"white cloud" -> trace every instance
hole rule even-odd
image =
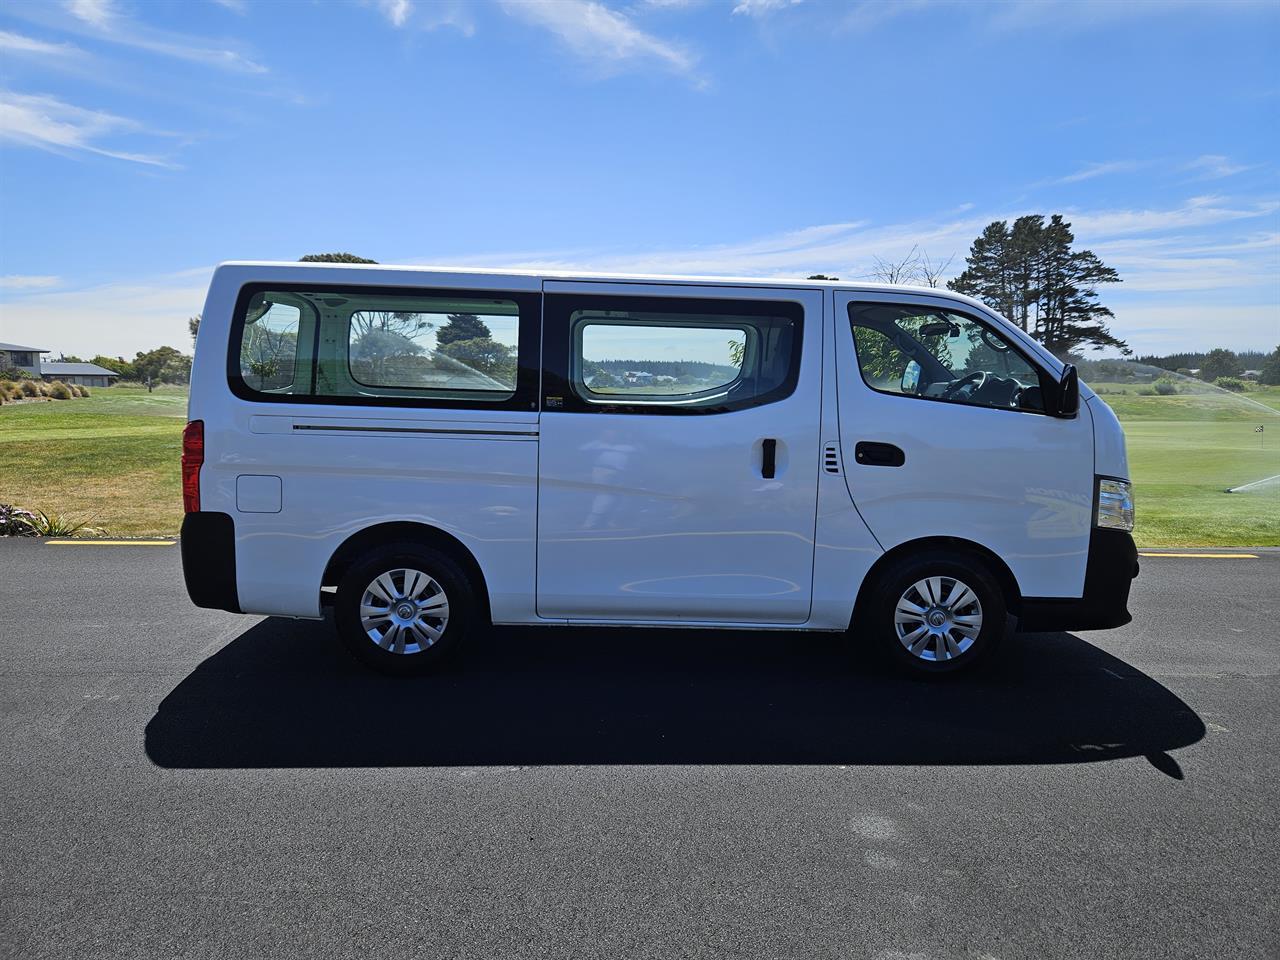
[[[1186,169],[1201,174],[1200,179],[1218,179],[1228,177],[1252,168],[1247,165],[1232,163],[1229,158],[1223,155],[1214,155],[1206,154],[1187,164]]]
[[[625,15],[592,0],[502,0],[502,8],[509,14],[549,30],[577,55],[609,71],[617,70],[624,64],[658,63],[676,73],[692,76],[696,62],[694,56],[680,46],[657,37],[639,28]]]
[[[105,112],[91,110],[66,103],[52,96],[21,94],[3,90],[0,94],[0,140],[56,152],[86,152],[141,164],[162,167],[173,166],[168,160],[159,156],[120,150],[103,144],[102,140],[124,134],[142,132],[142,127],[134,121]]]
[[[1159,302],[1133,303],[1111,303],[1116,315],[1111,327],[1139,354],[1162,354],[1185,351],[1203,351],[1224,346],[1238,350],[1273,350],[1280,339],[1280,308],[1275,303],[1223,304],[1210,297],[1191,303],[1188,296]],[[1115,300],[1109,290],[1105,300]]]
[[[68,0],[65,6],[72,15],[90,25],[101,28],[106,26],[116,17],[116,9],[112,0]]]
[[[1091,212],[1074,212],[1068,215],[1077,233],[1103,237],[1168,230],[1202,227],[1265,216],[1280,209],[1280,201],[1259,201],[1243,205],[1234,205],[1220,197],[1203,196],[1189,199],[1182,206],[1169,209],[1118,210]]]
[[[58,57],[75,56],[81,52],[72,44],[60,43],[51,43],[22,35],[6,31],[0,31],[0,49],[11,53]]]
[[[1119,173],[1129,172],[1139,169],[1142,165],[1136,161],[1113,161],[1104,163],[1093,163],[1073,173],[1047,182],[1054,184],[1066,184],[1080,182],[1103,176]]]
[[[99,355],[132,357],[135,353],[166,344],[190,353],[190,339],[185,320],[200,311],[212,272],[211,267],[133,281],[102,285],[80,290],[29,294],[0,304],[0,339],[12,342],[37,342],[53,350],[83,356]]]
[[[736,15],[744,15],[754,17],[762,17],[776,12],[790,6],[798,5],[803,0],[737,0],[732,12]]]
[[[410,0],[378,0],[378,8],[393,26],[398,28],[404,26],[413,10],[413,6]]]
[[[18,290],[27,289],[44,289],[59,285],[60,277],[51,275],[12,275],[0,276],[0,289]]]
[[[239,73],[258,74],[267,73],[267,68],[237,51],[224,47],[210,45],[204,39],[147,26],[133,21],[121,14],[112,0],[68,0],[66,8],[76,22],[80,32],[101,40],[118,44],[160,55]]]
[[[236,14],[243,15],[247,12],[247,5],[245,0],[213,0],[214,3]]]

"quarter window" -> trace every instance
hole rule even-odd
[[[1039,372],[1002,333],[963,314],[930,308],[879,303],[850,304],[849,312],[859,369],[867,385],[880,392],[980,406],[1043,412],[1043,397]]]

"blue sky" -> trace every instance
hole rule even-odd
[[[1141,353],[1226,346],[1267,350],[1280,341],[1280,4],[1240,2],[789,2],[785,0],[512,0],[330,0],[78,0],[37,3],[9,0],[0,10],[0,338],[75,353],[129,354],[164,343],[188,349],[184,318],[200,309],[211,266],[223,259],[286,259],[339,248],[387,262],[793,277],[819,271],[854,279],[917,245],[936,260],[962,256],[985,223],[1030,212],[1067,214],[1080,241],[1120,271],[1125,283],[1103,290],[1118,332]]]

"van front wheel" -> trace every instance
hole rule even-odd
[[[465,636],[474,620],[474,595],[465,573],[450,557],[434,549],[410,544],[395,544],[383,548],[351,567],[339,582],[335,606],[336,627],[345,646],[358,660],[380,671],[397,674],[414,674],[429,671]]]
[[[943,674],[968,669],[989,657],[1007,630],[1007,606],[1001,588],[978,557],[962,557],[932,552],[914,557],[905,557],[891,564],[879,576],[868,599],[868,621],[873,633],[898,665],[918,674]]]

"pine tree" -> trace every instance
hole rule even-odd
[[[492,335],[488,326],[475,315],[469,314],[451,314],[448,318],[448,322],[438,331],[436,337],[438,345],[443,345],[457,341],[480,339],[489,339]]]
[[[1061,357],[1083,346],[1095,349],[1113,347],[1128,356],[1129,346],[1109,332],[1107,321],[1114,313],[1099,302],[1096,286],[1120,281],[1119,274],[1090,251],[1073,251],[1074,237],[1069,224],[1057,213],[1046,222],[1041,214],[1017,218],[1011,230],[1005,220],[989,224],[971,246],[965,271],[948,284],[951,289],[981,299],[1042,342],[1050,350]]]

